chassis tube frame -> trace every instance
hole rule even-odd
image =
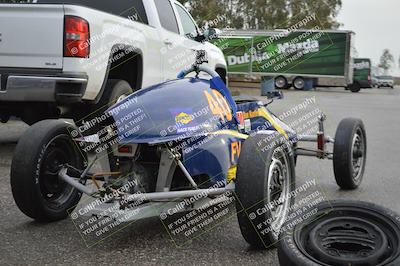
[[[301,142],[317,142],[318,135],[298,135],[298,141]],[[333,143],[335,142],[334,138],[327,136],[325,136],[325,139],[326,143]]]
[[[227,192],[234,191],[235,189],[235,185],[233,181],[222,188],[195,189],[195,190],[170,191],[160,192],[141,193],[135,194],[129,194],[127,198],[129,200],[137,200],[141,199],[146,200],[164,200],[182,198],[186,198],[204,194],[206,196],[214,196],[221,195]],[[94,190],[78,182],[75,178],[68,175],[67,172],[68,169],[64,167],[59,172],[59,178],[75,188],[81,192],[91,196],[96,193],[101,190]]]

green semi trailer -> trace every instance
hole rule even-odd
[[[260,75],[266,78],[273,79],[276,88],[281,89],[293,87],[297,89],[305,89],[315,87],[345,87],[357,93],[360,89],[357,83],[353,83],[352,52],[352,41],[354,33],[350,31],[328,30],[303,30],[287,31],[283,30],[267,31],[246,31],[234,30],[227,31],[214,42],[224,53],[228,66],[228,73]]]
[[[371,60],[367,58],[356,58],[354,59],[353,68],[353,83],[357,83],[360,88],[372,88],[371,66]]]

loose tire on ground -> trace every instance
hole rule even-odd
[[[333,151],[333,165],[335,178],[338,185],[343,189],[354,189],[358,187],[362,181],[365,168],[366,160],[367,146],[366,133],[363,122],[359,119],[351,118],[347,118],[342,120],[339,124],[335,135],[335,139]]]
[[[250,136],[243,144],[241,154],[239,159],[235,184],[235,190],[237,198],[236,205],[238,213],[238,219],[241,232],[246,241],[253,247],[260,249],[274,247],[278,239],[280,227],[288,214],[288,210],[293,203],[293,199],[286,195],[295,189],[295,168],[293,155],[285,144],[277,141],[265,141],[269,135],[258,135]],[[268,220],[272,219],[268,227],[273,227],[277,230],[263,233],[256,229],[257,225]],[[256,211],[267,205],[269,203],[280,199],[284,199],[282,206],[275,206],[261,213]]]
[[[320,203],[312,208],[313,214],[305,220],[286,226],[292,221],[288,221],[281,233],[278,249],[278,254],[280,265],[303,266],[336,265],[371,266],[394,265],[400,265],[400,216],[392,211],[372,203],[346,200],[335,200]]]
[[[17,205],[22,212],[33,219],[46,222],[61,220],[67,217],[67,211],[74,207],[79,201],[81,197],[81,193],[67,184],[61,181],[58,177],[58,170],[60,165],[67,163],[79,169],[83,169],[85,158],[70,135],[75,126],[60,120],[44,120],[35,124],[26,131],[17,144],[12,161],[10,178],[13,197]]]

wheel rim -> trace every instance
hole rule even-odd
[[[399,255],[399,236],[389,219],[383,216],[353,209],[348,209],[336,208],[335,210],[321,214],[323,216],[300,228],[295,228],[294,239],[296,244],[301,252],[309,258],[321,265],[359,265],[372,266],[385,265]]]
[[[276,237],[278,236],[281,228],[287,217],[290,206],[290,197],[289,199],[291,174],[289,167],[289,160],[288,155],[283,148],[279,148],[274,151],[268,173],[267,190],[267,199],[270,206],[271,216],[272,220],[271,225],[272,231]]]
[[[121,101],[127,97],[129,95],[123,94],[121,95],[117,98],[116,103],[120,102]]]
[[[304,85],[304,80],[302,79],[296,79],[294,82],[294,86],[298,89],[303,89]]]
[[[281,88],[285,87],[286,83],[285,79],[281,77],[279,77],[275,79],[275,83],[276,87]]]
[[[353,180],[357,183],[361,181],[361,178],[365,163],[366,155],[365,138],[363,133],[361,129],[359,127],[353,137],[351,151],[351,162],[353,170],[352,172],[353,174]]]
[[[39,180],[40,190],[44,200],[50,208],[56,209],[67,202],[75,191],[73,187],[64,182],[58,177],[58,173],[61,166],[68,163],[70,165],[77,167],[78,160],[74,148],[74,143],[71,142],[68,135],[64,134],[55,137],[45,146],[43,155],[41,159]]]

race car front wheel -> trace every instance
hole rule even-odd
[[[333,153],[333,159],[334,173],[337,184],[343,189],[354,189],[359,186],[363,178],[366,162],[367,146],[366,133],[363,122],[359,119],[351,118],[347,118],[342,120],[339,124],[336,132]]]
[[[286,230],[282,231],[278,248],[278,254],[280,265],[304,266],[337,265],[367,266],[400,265],[400,216],[392,211],[372,203],[346,200],[333,200],[319,203],[309,211],[308,219],[299,219],[295,222],[290,221],[285,226]]]
[[[47,222],[59,220],[64,218],[68,215],[67,211],[71,210],[79,201],[81,197],[81,193],[66,183],[60,180],[58,176],[58,171],[62,165],[67,164],[79,169],[83,169],[85,157],[71,137],[71,133],[76,127],[66,122],[59,120],[44,120],[35,124],[26,131],[17,144],[13,157],[10,177],[12,192],[15,201],[20,210],[28,216],[36,220]]]
[[[295,167],[293,155],[291,152],[291,147],[270,135],[259,135],[251,136],[244,142],[238,164],[235,190],[237,198],[236,205],[238,216],[238,220],[241,232],[244,238],[252,247],[261,249],[274,247],[277,243],[280,230],[289,212],[290,208],[293,203],[293,198],[288,195],[295,189]]]

